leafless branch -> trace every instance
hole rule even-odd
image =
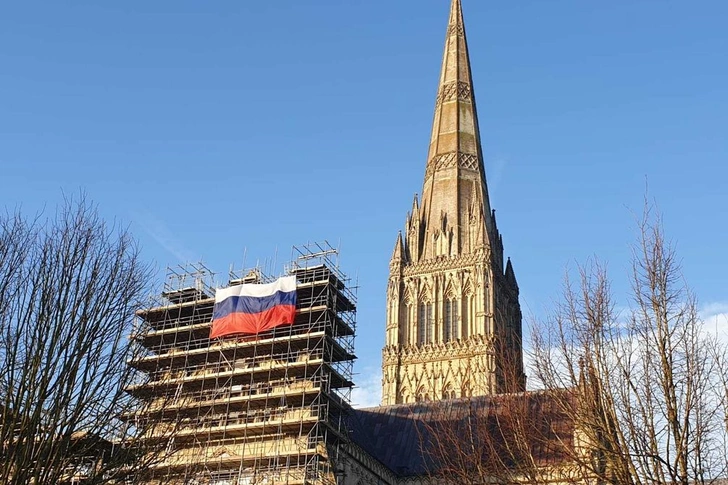
[[[134,441],[146,431],[119,419],[136,405],[122,389],[134,376],[126,363],[134,351],[128,338],[135,309],[148,289],[149,267],[141,261],[136,243],[126,230],[105,224],[83,196],[77,201],[68,198],[55,215],[46,219],[28,220],[19,213],[5,213],[0,219],[0,483],[19,484],[61,484],[74,474],[83,473],[88,483],[99,484],[132,476],[149,465],[143,457],[154,455],[140,449]]]

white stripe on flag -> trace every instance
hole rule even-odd
[[[272,295],[279,291],[284,292],[296,291],[296,276],[288,276],[282,277],[272,283],[264,284],[245,284],[216,289],[215,298],[216,303],[221,302],[230,297],[237,296],[263,297]]]

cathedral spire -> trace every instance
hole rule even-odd
[[[461,1],[452,0],[428,156],[422,199],[422,220],[432,229],[445,213],[455,231],[451,251],[452,255],[475,251],[474,240],[470,235],[476,228],[469,228],[467,223],[475,218],[485,224],[487,237],[491,235],[491,213],[487,190],[471,71]],[[436,251],[425,244],[423,257],[437,256]],[[482,216],[470,213],[473,207],[482,212]]]
[[[508,258],[506,266],[505,275],[506,282],[510,285],[512,289],[518,290],[518,285],[517,281],[511,260]]]
[[[405,253],[403,240],[401,230],[398,234],[391,260],[392,263],[400,263],[403,261]]]
[[[503,244],[488,197],[461,0],[452,0],[423,188],[420,198],[415,197],[403,232],[398,234],[391,260],[387,294],[386,343],[383,353],[383,403],[392,404],[434,399],[483,395],[525,389],[521,347],[522,327],[517,282],[511,261],[504,265]],[[517,378],[516,382],[505,381],[510,376]]]

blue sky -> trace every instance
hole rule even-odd
[[[29,1],[4,3],[0,15],[0,205],[33,211],[57,204],[63,192],[86,191],[106,217],[128,222],[143,246],[144,255],[160,268],[199,258],[224,275],[230,266],[276,257],[280,268],[292,245],[325,239],[341,247],[343,267],[359,279],[358,402],[376,401],[388,259],[414,194],[421,187],[448,12],[449,0],[170,1]],[[545,315],[558,293],[565,267],[595,255],[610,263],[617,299],[624,299],[630,242],[634,239],[634,213],[640,211],[646,185],[664,213],[667,233],[678,246],[687,280],[694,287],[707,315],[728,314],[728,239],[726,178],[728,174],[728,3],[723,1],[621,0],[586,2],[579,0],[463,0],[491,199],[521,286],[525,314]]]

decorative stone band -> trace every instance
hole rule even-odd
[[[478,159],[476,155],[457,152],[451,152],[433,157],[429,162],[426,169],[425,180],[434,175],[434,173],[440,170],[451,168],[457,165],[459,168],[471,170],[477,170],[479,166]]]
[[[473,96],[471,85],[469,83],[457,81],[445,84],[439,90],[436,101],[436,106],[438,107],[442,105],[442,103],[456,100],[468,101],[472,102]]]
[[[416,276],[428,274],[439,271],[473,268],[477,265],[484,267],[490,262],[490,253],[486,247],[472,253],[462,254],[455,257],[445,258],[440,258],[429,260],[424,260],[409,264],[403,268],[403,276]]]
[[[464,28],[462,24],[460,23],[454,23],[456,24],[451,24],[448,26],[448,30],[447,35],[450,36],[455,35],[463,37],[464,35]]]
[[[410,363],[440,361],[447,358],[468,358],[481,356],[492,355],[495,351],[495,339],[491,336],[475,335],[463,341],[454,341],[446,343],[438,343],[422,345],[412,345],[404,347],[388,346],[383,349],[383,365],[392,365]]]

